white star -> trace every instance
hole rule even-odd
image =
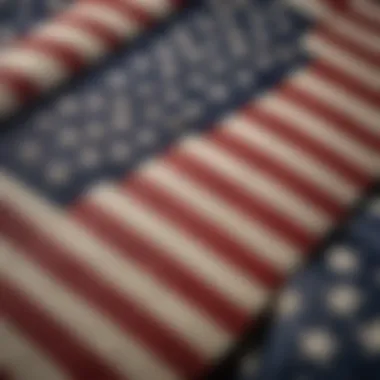
[[[201,104],[195,103],[196,102],[192,102],[185,105],[184,114],[185,118],[188,119],[192,120],[200,116],[201,115],[203,110]]]
[[[19,154],[22,160],[27,163],[33,162],[37,160],[40,157],[41,153],[41,149],[38,143],[34,141],[28,141],[21,145]]]
[[[200,73],[196,72],[189,78],[189,84],[192,88],[196,89],[200,89],[204,87],[206,85],[205,80],[205,79]]]
[[[336,314],[342,316],[347,316],[351,315],[357,311],[359,307],[362,302],[362,297],[359,291],[355,287],[346,285],[341,285],[333,288],[327,293],[326,300],[328,306],[331,311]]]
[[[98,94],[92,94],[88,97],[87,102],[88,106],[92,111],[96,111],[102,108],[104,104],[104,99],[102,95]]]
[[[148,121],[158,121],[161,115],[161,110],[159,106],[154,104],[151,105],[146,108],[145,113],[145,115]]]
[[[145,98],[152,95],[154,91],[154,89],[151,83],[147,82],[145,82],[139,86],[138,90],[137,90],[140,96]]]
[[[227,87],[221,84],[218,84],[210,88],[210,97],[211,99],[219,102],[220,101],[226,100],[228,97],[228,92]]]
[[[70,177],[70,170],[68,166],[68,165],[63,162],[58,162],[54,163],[50,163],[47,167],[45,173],[46,177],[48,181],[49,182],[54,185],[63,185],[67,183],[69,181]]]
[[[348,248],[341,246],[339,247],[335,247],[332,251],[328,253],[327,258],[327,264],[330,269],[335,272],[341,274],[352,274],[358,271],[360,266],[358,256],[352,251]]]
[[[65,98],[59,102],[58,106],[59,112],[60,112],[64,115],[67,116],[75,114],[78,108],[78,101],[73,97],[67,97]]]
[[[254,77],[252,72],[248,70],[242,70],[237,73],[237,80],[239,84],[240,85],[244,87],[249,86],[253,81],[253,79]]]
[[[360,337],[362,344],[368,353],[372,355],[380,355],[380,319],[378,319],[373,321],[362,327],[360,333]]]
[[[329,362],[333,357],[336,353],[337,349],[337,345],[336,341],[328,331],[323,329],[311,329],[311,330],[304,332],[300,338],[299,344],[300,346],[301,352],[306,359],[321,364]]]
[[[131,151],[128,145],[124,142],[117,142],[112,145],[111,150],[111,155],[112,159],[118,162],[120,162],[124,161],[129,158]]]
[[[59,144],[63,147],[71,147],[75,146],[78,140],[78,136],[77,132],[74,128],[66,127],[61,130],[61,131],[58,138],[59,140]]]
[[[127,84],[127,77],[125,73],[121,71],[115,70],[113,70],[107,75],[106,80],[107,83],[111,88],[116,90],[124,88]]]
[[[371,202],[370,207],[371,212],[375,214],[376,215],[380,216],[380,198],[378,198]]]
[[[149,145],[155,141],[156,139],[156,135],[152,129],[145,129],[147,130],[143,130],[138,136],[139,141],[144,145]]]
[[[105,133],[105,130],[104,125],[98,122],[96,122],[91,124],[86,128],[87,134],[88,136],[93,139],[99,139],[103,137]]]
[[[259,370],[260,366],[260,362],[259,355],[255,353],[252,353],[245,356],[242,361],[242,372],[244,376],[253,376],[257,374]]]
[[[82,166],[86,168],[93,168],[97,166],[100,161],[100,157],[98,151],[93,148],[85,148],[85,149],[81,151],[79,160]]]
[[[278,309],[278,313],[280,317],[291,317],[293,316],[300,311],[302,304],[302,299],[301,295],[298,291],[294,290],[288,290],[283,293],[279,300]]]
[[[150,58],[144,55],[139,55],[135,57],[134,56],[133,65],[134,68],[137,72],[142,73],[146,72],[149,68],[150,64],[149,59]]]

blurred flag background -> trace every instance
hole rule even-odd
[[[256,353],[245,357],[233,376],[253,380],[255,370],[263,379],[292,378],[339,378],[334,369],[353,356],[352,366],[378,369],[371,357],[356,355],[379,346],[367,336],[377,334],[376,306],[368,298],[379,299],[374,287],[364,288],[375,275],[376,255],[376,220],[366,223],[377,211],[371,211],[353,224],[358,232],[330,249],[332,257],[302,271],[328,234],[345,221],[349,211],[374,183],[379,173],[380,135],[379,9],[372,1],[363,1],[345,10],[333,10],[322,1],[207,0],[193,2],[146,33],[136,37],[128,46],[47,99],[4,122],[0,134],[1,169],[0,184],[0,368],[16,380],[33,379],[197,379],[205,375],[233,349],[244,332],[275,306],[276,297],[296,271],[301,271],[279,307],[284,309],[261,349],[262,367]],[[37,12],[42,0],[17,28],[22,7],[7,14],[6,29],[23,32],[24,27],[46,16],[51,5]],[[169,0],[131,2],[158,12],[172,4]],[[34,47],[28,50],[22,70],[30,64]],[[106,3],[116,9],[126,0]],[[89,2],[98,10],[102,0]],[[343,270],[349,277],[334,275]],[[340,378],[349,378],[345,368]]]

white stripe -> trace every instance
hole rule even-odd
[[[198,160],[200,163],[204,162],[214,171],[238,184],[251,195],[259,198],[261,202],[265,202],[277,209],[286,216],[298,223],[301,228],[306,229],[313,233],[320,234],[330,223],[329,217],[325,215],[313,205],[304,201],[288,191],[279,183],[265,175],[265,173],[252,169],[241,160],[235,157],[228,152],[221,150],[214,144],[198,139],[188,139],[181,146],[182,149],[191,155],[192,159]]]
[[[303,72],[292,77],[292,83],[294,86],[306,91],[315,97],[328,103],[340,112],[357,121],[363,127],[378,137],[380,136],[380,111],[372,107],[365,102],[362,101],[353,94],[349,94],[344,88],[321,78],[317,75],[311,72]]]
[[[360,13],[367,18],[380,23],[380,8],[379,4],[375,5],[377,0],[352,0],[353,6],[356,11]]]
[[[92,62],[98,59],[108,50],[108,47],[101,41],[92,35],[73,25],[68,25],[55,23],[45,25],[38,29],[34,34],[36,37],[50,41],[66,45],[68,47],[73,49],[76,53],[84,58],[88,62]]]
[[[0,368],[6,368],[13,380],[69,380],[69,375],[64,373],[62,369],[57,366],[43,353],[7,321],[0,321]],[[9,252],[13,254],[13,249]],[[4,245],[2,248],[5,249]]]
[[[351,40],[360,45],[368,50],[378,54],[380,54],[380,38],[376,35],[366,30],[362,27],[358,26],[354,23],[336,14],[335,16],[326,26],[330,29],[334,30],[338,34]]]
[[[326,7],[325,3],[319,0],[288,0],[289,4],[297,10],[302,12],[308,16],[310,17],[317,18],[321,17],[325,15],[328,8]]]
[[[347,160],[353,165],[357,166],[366,173],[372,174],[377,171],[375,163],[379,158],[379,154],[366,149],[348,136],[336,131],[329,121],[324,118],[323,114],[318,114],[312,111],[308,111],[301,103],[294,103],[285,96],[272,96],[264,97],[257,106],[262,108],[267,111],[278,116],[282,119],[288,122],[289,127],[310,137],[320,144],[328,147]]]
[[[331,43],[320,35],[313,33],[311,33],[306,35],[304,40],[305,48],[318,57],[322,58],[334,67],[355,78],[370,88],[377,90],[380,90],[380,77],[378,69],[359,57],[354,55],[348,51],[336,45]]]
[[[196,212],[198,212],[208,219],[213,221],[216,225],[222,228],[226,234],[231,236],[249,249],[253,251],[252,254],[261,256],[266,261],[272,264],[277,268],[285,272],[293,270],[295,266],[299,264],[300,259],[300,255],[296,248],[282,240],[259,223],[248,219],[242,214],[222,200],[218,198],[216,194],[209,192],[183,176],[174,169],[170,168],[168,164],[162,165],[156,165],[146,166],[141,173],[170,191],[173,197],[178,197],[184,202],[192,206]]]
[[[2,116],[12,113],[17,107],[18,107],[19,103],[12,89],[8,86],[2,83],[0,83],[0,120]]]
[[[85,19],[94,20],[98,23],[112,30],[115,34],[121,38],[126,37],[132,37],[140,29],[140,25],[136,21],[112,8],[112,5],[108,6],[105,4],[88,4],[79,4],[73,8],[71,12],[66,14],[79,15]]]
[[[165,253],[177,262],[181,263],[189,270],[199,276],[207,283],[221,291],[231,302],[250,310],[259,310],[265,305],[268,295],[267,291],[254,280],[250,281],[242,274],[236,271],[221,259],[215,259],[215,255],[206,247],[196,240],[189,237],[179,229],[145,207],[140,203],[124,194],[119,193],[113,188],[98,188],[89,195],[91,199],[106,210],[120,222],[137,231],[143,236],[164,249]]]
[[[347,203],[351,201],[356,194],[357,188],[343,179],[339,177],[326,166],[308,156],[306,152],[281,140],[275,134],[265,130],[265,128],[257,128],[255,122],[246,118],[237,116],[228,118],[223,124],[225,127],[222,132],[228,136],[232,136],[253,149],[262,151],[271,157],[286,164],[290,169],[299,173],[313,182],[315,186],[323,189],[340,202]]]
[[[7,250],[1,252],[0,261],[7,265],[0,265],[0,274],[26,294],[29,299],[42,307],[59,322],[63,324],[95,352],[117,368],[120,373],[127,377],[131,376],[135,380],[147,380],[154,373],[156,378],[162,380],[179,380],[178,376],[174,375],[170,370],[160,363],[144,349],[140,347],[138,342],[133,340],[131,336],[126,336],[119,328],[89,306],[84,299],[80,299],[76,294],[63,287],[56,281],[36,265],[27,259],[16,248],[9,245]]]
[[[173,6],[170,0],[122,0],[127,2],[132,3],[131,2],[143,8],[146,12],[150,13],[156,17],[162,17],[166,15],[172,11],[173,10]]]
[[[10,181],[6,181],[5,189],[15,189],[6,196],[7,201],[39,229],[65,247],[74,258],[95,269],[97,274],[102,275],[104,279],[140,304],[168,326],[177,330],[179,334],[183,337],[198,350],[206,355],[213,355],[220,347],[224,346],[229,337],[204,315],[171,290],[146,273],[133,263],[123,258],[125,256],[88,234],[75,223],[69,221],[57,211],[12,185]],[[107,193],[101,192],[99,196],[107,201]]]
[[[67,77],[69,73],[65,65],[52,57],[43,53],[31,50],[27,50],[19,48],[14,48],[3,53],[0,57],[0,70],[5,69],[9,69],[17,73],[17,72],[28,77],[43,90],[45,90],[59,83]]]

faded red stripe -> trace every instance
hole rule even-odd
[[[288,99],[305,107],[317,115],[322,115],[325,120],[329,122],[331,126],[339,132],[348,135],[357,142],[363,145],[368,149],[371,149],[376,152],[380,152],[380,138],[376,137],[375,135],[347,116],[337,110],[325,101],[319,99],[308,92],[298,88],[290,81],[286,87],[282,91],[282,95]]]
[[[126,0],[81,0],[81,3],[99,4],[108,6],[109,7],[135,22],[142,25],[144,27],[150,27],[154,22],[154,20],[147,10],[133,2]]]
[[[0,303],[12,322],[16,327],[28,339],[29,339],[44,352],[49,356],[71,376],[73,380],[93,379],[98,380],[121,380],[111,367],[104,363],[102,359],[92,352],[85,346],[81,344],[73,333],[50,316],[39,306],[31,301],[22,291],[0,276]],[[2,213],[0,216],[3,221],[4,218]]]
[[[270,288],[274,288],[280,286],[283,282],[284,276],[276,271],[270,266],[263,262],[251,252],[241,246],[224,232],[211,222],[204,218],[191,208],[184,203],[172,196],[165,190],[154,184],[154,182],[143,178],[139,178],[127,183],[127,190],[142,202],[147,204],[154,209],[160,214],[171,220],[176,224],[180,226],[197,239],[201,240],[214,249],[210,252],[215,253],[217,261],[221,258],[240,271],[247,274],[251,278],[260,282]],[[182,166],[178,157],[167,157],[166,161],[180,169],[182,174],[187,175],[182,170],[187,168]]]
[[[380,35],[380,24],[377,22],[356,11],[353,11],[346,14],[345,14],[344,18],[354,23],[359,28],[365,29],[368,32],[376,35]]]
[[[298,226],[291,220],[283,216],[264,202],[245,192],[244,189],[218,174],[207,161],[202,161],[195,158],[185,152],[181,152],[169,158],[170,162],[180,171],[183,176],[187,176],[199,183],[224,200],[238,209],[247,216],[252,219],[260,222],[275,233],[281,236],[285,239],[302,248],[310,247],[314,239],[303,229]],[[263,273],[268,272],[268,267],[264,272],[264,268],[260,268]],[[274,282],[273,272],[272,275],[270,284]]]
[[[374,66],[375,68],[380,66],[380,56],[374,52],[370,51],[356,42],[346,37],[331,30],[322,25],[316,33],[324,39],[337,46],[347,51],[352,55],[356,56],[370,64]]]
[[[139,305],[120,293],[117,289],[106,283],[89,267],[75,260],[63,247],[53,243],[36,228],[24,220],[5,204],[0,219],[0,226],[8,238],[15,242],[23,248],[22,252],[42,266],[52,274],[74,290],[110,318],[129,334],[134,336],[152,350],[158,356],[179,372],[187,375],[203,367],[203,360],[185,342],[180,339],[170,330],[164,326]]]
[[[309,69],[312,73],[315,73],[318,77],[322,77],[327,81],[336,84],[341,87],[350,92],[363,99],[363,100],[376,108],[380,108],[380,92],[372,89],[367,86],[362,82],[354,77],[337,68],[335,68],[327,62],[323,60],[319,60],[312,65]]]
[[[248,119],[256,123],[255,127],[259,129],[268,130],[279,136],[285,141],[303,151],[308,155],[323,163],[323,164],[331,168],[357,186],[364,186],[369,182],[369,177],[354,165],[328,147],[314,140],[302,132],[291,127],[288,122],[282,119],[274,113],[268,112],[264,110],[259,106],[247,106],[243,112]],[[286,94],[281,97],[287,100]]]
[[[307,179],[297,174],[281,162],[266,154],[261,150],[249,145],[225,131],[221,131],[213,134],[212,141],[217,145],[243,160],[255,170],[260,170],[271,177],[278,181],[284,186],[288,188],[299,196],[327,212],[331,217],[336,218],[342,215],[344,208],[322,190],[317,188],[314,184],[310,183]]]
[[[241,331],[242,325],[247,321],[247,313],[235,306],[231,305],[225,298],[214,289],[211,288],[190,272],[185,269],[181,264],[171,259],[157,247],[140,236],[130,228],[124,227],[113,217],[106,211],[94,204],[88,203],[82,201],[73,207],[71,211],[80,222],[95,232],[97,236],[101,237],[111,245],[117,247],[122,255],[129,260],[132,260],[140,266],[142,271],[147,272],[172,289],[195,306],[207,313],[219,324],[229,332],[237,334]]]

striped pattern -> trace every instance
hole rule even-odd
[[[181,4],[181,0],[82,0],[74,5],[51,21],[36,28],[25,38],[0,53],[0,119],[7,117],[25,103],[35,99],[37,95],[45,93],[63,83],[83,68],[99,61],[121,44],[131,39],[158,19],[165,17]]]
[[[380,171],[380,119],[376,46],[362,43],[348,33],[343,34],[332,24],[326,24],[304,42],[317,58],[310,67],[291,76],[280,88],[220,121],[213,131],[201,137],[186,139],[160,159],[147,163],[122,183],[99,183],[66,211],[49,204],[5,172],[1,177],[0,229],[2,236],[0,251],[0,301],[7,319],[0,328],[3,339],[0,346],[12,339],[19,353],[19,363],[6,356],[0,358],[0,366],[19,379],[25,379],[24,371],[35,374],[36,380],[48,375],[50,379],[100,379],[157,380],[194,379],[227,349],[250,320],[268,306],[272,295],[295,268],[303,263],[308,253]],[[375,39],[380,36],[371,19],[348,14],[340,19],[349,29],[356,26]]]

